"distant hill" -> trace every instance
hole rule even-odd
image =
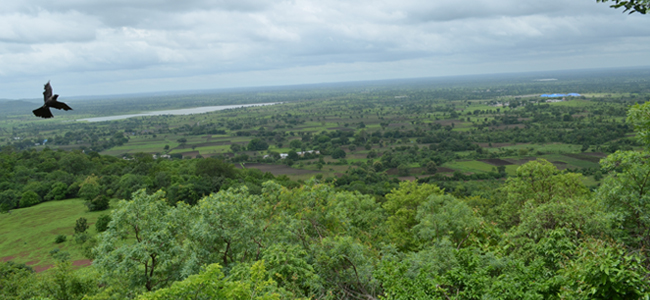
[[[2,108],[0,111],[0,115],[8,115],[25,114],[29,114],[33,110],[37,108],[39,104],[23,100],[12,100],[0,99],[0,104],[2,104]]]

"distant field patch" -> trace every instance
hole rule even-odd
[[[599,163],[601,158],[600,156],[591,155],[583,154],[574,153],[576,154],[570,154],[564,154],[564,156],[566,156],[577,159],[582,160],[583,160],[595,163]]]
[[[438,166],[436,174],[437,173],[451,173],[455,172],[455,170],[447,167],[439,167]]]
[[[501,159],[482,159],[478,161],[480,161],[496,166],[500,166],[511,165],[514,163]]]
[[[261,163],[248,163],[244,164],[244,168],[253,168],[258,169],[263,172],[269,172],[276,176],[283,175],[293,175],[312,174],[319,173],[321,172],[311,170],[297,169],[292,168],[286,165],[263,164]],[[243,168],[239,165],[236,165],[237,168]]]

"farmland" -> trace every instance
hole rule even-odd
[[[570,170],[592,176],[597,169],[599,159],[619,149],[632,149],[637,146],[630,128],[624,124],[627,106],[648,97],[644,92],[629,92],[624,89],[634,77],[615,77],[612,81],[606,94],[593,84],[610,75],[602,74],[599,80],[568,78],[564,81],[538,82],[513,77],[510,82],[485,77],[472,84],[461,82],[388,82],[383,86],[325,86],[312,89],[240,92],[181,97],[187,102],[175,102],[180,96],[160,99],[161,109],[186,108],[192,105],[213,105],[245,103],[282,102],[271,106],[238,108],[193,115],[162,115],[92,123],[73,121],[81,117],[121,113],[135,113],[151,108],[150,99],[79,102],[80,109],[71,115],[62,115],[60,119],[36,122],[27,115],[16,115],[3,120],[0,125],[0,144],[11,145],[18,148],[55,149],[92,151],[127,159],[136,153],[146,153],[160,157],[191,159],[213,157],[280,175],[303,180],[315,175],[331,181],[353,168],[369,168],[391,177],[413,180],[437,173],[443,175],[457,171],[467,175],[500,171],[513,176],[518,165],[540,158],[550,161],[560,170]],[[550,103],[538,95],[549,90],[568,90],[583,93],[578,97],[566,97]],[[291,152],[318,150],[320,155],[284,157]],[[429,162],[435,163],[436,171],[425,169]]]

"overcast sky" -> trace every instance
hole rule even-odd
[[[0,98],[39,98],[44,82],[51,80],[55,93],[67,96],[115,94],[177,90],[187,90],[400,78],[572,69],[644,66],[650,65],[650,15],[626,14],[594,0],[383,0],[306,0],[284,1],[235,0],[4,0],[0,6]]]

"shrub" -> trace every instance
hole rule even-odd
[[[102,232],[106,231],[111,220],[111,219],[110,215],[101,215],[95,224],[97,232]]]
[[[41,200],[40,196],[36,193],[32,191],[27,191],[23,193],[20,201],[19,204],[21,208],[29,207],[37,204],[41,202]]]
[[[64,242],[68,239],[67,238],[65,235],[59,234],[61,235],[57,235],[55,239],[55,243],[59,244]]]
[[[76,223],[74,228],[75,234],[81,233],[85,233],[88,228],[87,221],[87,219],[82,217],[78,219],[77,218]]]
[[[84,244],[89,238],[88,234],[86,233],[75,233],[73,237],[75,242],[78,244]]]
[[[109,199],[106,195],[98,195],[92,200],[85,203],[89,210],[90,211],[99,211],[108,209],[110,200]]]
[[[332,158],[337,159],[341,158],[345,158],[346,156],[346,154],[344,150],[340,148],[336,148],[332,153]]]

